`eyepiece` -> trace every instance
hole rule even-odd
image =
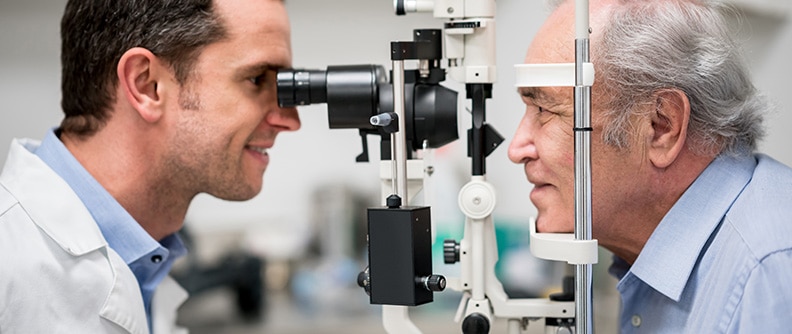
[[[349,128],[374,129],[369,122],[370,117],[379,113],[379,85],[387,83],[387,74],[382,66],[374,65],[347,65],[343,66],[330,66],[325,70],[285,69],[278,71],[277,78],[278,104],[282,107],[304,106],[312,104],[327,103],[330,128]]]
[[[277,80],[278,102],[281,107],[291,107],[307,105],[318,103],[323,103],[327,101],[326,85],[327,79],[325,71],[315,70],[291,69],[283,69],[278,71],[277,76]]]
[[[386,118],[390,117],[394,107],[392,84],[388,82],[387,73],[381,65],[356,65],[329,66],[326,70],[282,69],[277,72],[277,92],[278,102],[281,107],[307,106],[313,104],[326,103],[329,129],[352,129],[389,131]],[[414,150],[422,149],[424,141],[432,148],[437,148],[458,138],[456,114],[457,93],[434,82],[417,82],[418,74],[414,70],[409,77],[406,87],[405,130]],[[424,40],[435,35],[431,30],[416,32],[416,39]]]

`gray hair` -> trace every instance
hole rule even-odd
[[[754,87],[740,49],[727,26],[728,8],[715,2],[701,1],[657,1],[623,0],[621,5],[613,7],[606,16],[602,33],[597,41],[592,42],[592,58],[604,93],[612,96],[605,104],[603,140],[607,144],[621,148],[629,148],[628,136],[631,126],[630,117],[648,104],[654,104],[653,95],[660,91],[670,89],[679,89],[687,95],[691,108],[688,132],[690,140],[688,146],[694,153],[705,155],[724,153],[739,154],[754,151],[763,134],[763,114],[769,105]]]

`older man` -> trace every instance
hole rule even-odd
[[[792,313],[792,288],[787,282],[792,276],[792,170],[769,157],[753,153],[762,134],[762,114],[767,107],[754,88],[738,48],[730,34],[723,5],[708,1],[680,0],[644,1],[595,0],[591,2],[592,59],[598,75],[593,87],[592,182],[593,237],[616,255],[610,271],[621,280],[617,287],[624,303],[619,325],[622,332],[668,333],[789,332],[788,318]],[[526,110],[509,150],[510,160],[524,165],[527,178],[534,186],[529,198],[538,208],[537,229],[547,233],[573,230],[573,101],[571,88],[521,88]],[[561,63],[574,61],[574,1],[562,2],[543,26],[527,52],[526,63]]]

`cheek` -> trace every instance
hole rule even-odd
[[[558,127],[554,129],[548,129],[545,136],[540,140],[537,141],[537,148],[540,152],[541,159],[552,166],[553,172],[564,179],[573,177],[574,161],[574,142],[573,137],[566,133]]]

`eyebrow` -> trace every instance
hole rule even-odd
[[[530,99],[541,104],[557,105],[559,104],[557,100],[538,87],[521,87],[517,89],[518,94],[522,96]]]
[[[267,71],[273,70],[276,71],[287,66],[278,65],[268,62],[260,62],[252,64],[243,66],[236,71],[237,74],[241,76],[247,76],[251,75],[264,73]]]

